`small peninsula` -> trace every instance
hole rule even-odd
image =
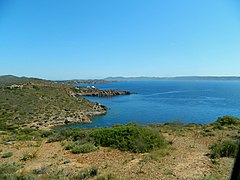
[[[101,90],[97,88],[93,87],[95,86],[90,86],[88,87],[77,87],[73,88],[76,97],[83,96],[92,96],[105,97],[121,95],[126,95],[135,94],[133,93],[128,91],[118,90]]]
[[[0,94],[1,98],[0,105],[0,122],[3,127],[19,125],[22,127],[26,127],[38,129],[48,129],[55,126],[72,124],[73,123],[91,123],[91,118],[98,115],[103,115],[107,113],[107,107],[98,103],[90,101],[81,96],[110,96],[131,94],[130,92],[118,90],[102,90],[95,88],[87,88],[75,87],[69,84],[55,83],[57,82],[42,79],[21,77],[9,76],[0,76]]]

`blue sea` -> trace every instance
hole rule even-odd
[[[115,124],[126,124],[130,122],[136,122],[140,124],[163,123],[171,121],[180,121],[184,123],[209,123],[217,120],[218,117],[228,115],[240,117],[240,81],[228,80],[229,81],[198,80],[191,81],[189,80],[157,80],[153,81],[136,81],[114,82],[106,84],[94,84],[95,87],[102,89],[114,89],[131,91],[137,94],[109,97],[86,97],[90,100],[104,105],[110,108],[106,115],[100,116],[93,118],[91,124],[77,125],[71,125],[74,127],[102,127],[111,126]],[[86,84],[82,86],[87,86]]]

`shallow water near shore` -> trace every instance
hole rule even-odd
[[[165,123],[171,121],[180,121],[186,123],[209,123],[215,121],[220,116],[228,115],[240,117],[240,81],[223,81],[201,80],[197,81],[181,80],[160,80],[156,81],[136,81],[114,82],[106,84],[94,84],[93,86],[102,89],[112,89],[125,90],[137,93],[129,95],[109,97],[87,97],[87,99],[100,103],[110,108],[106,115],[100,116],[93,118],[91,124],[77,124],[69,126],[75,128],[102,127],[111,126],[115,124],[126,124],[129,122],[136,122],[140,124]]]

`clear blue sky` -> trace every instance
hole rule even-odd
[[[9,74],[21,76],[31,76],[49,79],[96,78],[101,78],[111,76],[174,76],[197,75],[240,75],[240,4],[238,0],[10,0],[0,0],[0,75]]]

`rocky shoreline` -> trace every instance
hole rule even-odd
[[[73,124],[87,124],[92,122],[91,119],[96,116],[105,115],[107,112],[108,108],[105,106],[98,103],[95,103],[94,107],[93,105],[93,110],[89,111],[81,111],[77,112],[80,114],[76,117],[67,117],[65,116],[53,117],[48,120],[43,121],[45,122],[40,121],[36,121],[26,125],[24,126],[31,128],[45,130],[49,130],[55,127],[59,126],[63,126]]]
[[[102,97],[106,97],[122,95],[125,95],[136,94],[128,91],[120,90],[101,90],[97,88],[96,88],[93,86],[90,87],[75,87],[74,90],[74,95],[75,97],[86,96],[91,96]]]
[[[79,112],[74,112],[77,114],[76,117],[67,116],[65,115],[56,117],[52,117],[47,120],[43,121],[45,122],[40,121],[36,121],[25,125],[26,127],[45,130],[48,130],[58,126],[63,126],[73,124],[81,124],[92,123],[91,119],[96,116],[104,115],[107,113],[108,107],[105,106],[96,102],[95,103],[90,101],[89,101],[91,104],[94,103],[92,106],[92,110],[85,111],[79,110]],[[84,96],[107,97],[122,95],[126,95],[135,94],[133,93],[128,91],[120,90],[104,90],[98,89],[92,86],[93,87],[75,87],[70,91],[68,91],[69,95],[75,98],[80,99],[85,99]]]
[[[90,111],[81,112],[81,114],[79,118],[66,117],[64,118],[58,118],[53,120],[49,120],[44,126],[38,127],[41,129],[50,129],[58,126],[62,126],[72,124],[82,123],[83,124],[92,122],[91,119],[96,116],[104,115],[107,113],[108,107],[98,103],[95,103],[92,109],[94,110]],[[135,94],[133,93],[128,91],[120,90],[101,90],[94,87],[74,87],[72,92],[69,92],[72,97],[79,98],[84,98],[81,96],[87,96],[106,97],[122,95],[126,95]],[[34,125],[30,126],[33,127]]]

